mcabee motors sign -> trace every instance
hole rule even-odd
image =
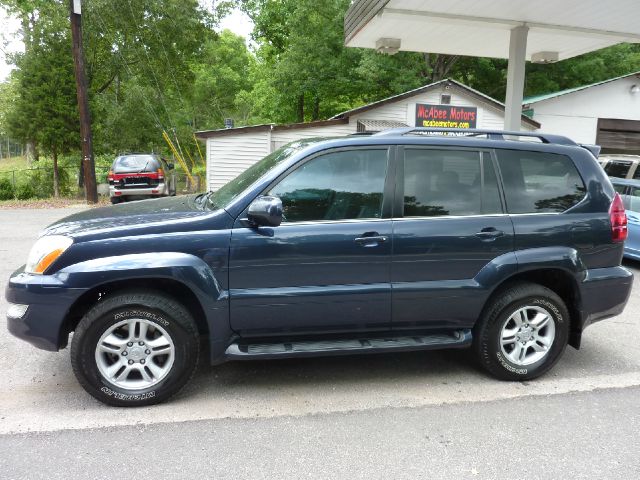
[[[477,107],[464,107],[445,105],[416,104],[416,116],[415,127],[461,128],[466,129],[471,128],[476,128],[477,114]]]

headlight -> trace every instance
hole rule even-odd
[[[55,235],[41,237],[36,241],[29,254],[25,270],[26,273],[42,274],[74,241],[70,238],[65,236]]]

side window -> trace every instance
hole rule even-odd
[[[508,212],[517,214],[522,213],[563,212],[580,202],[585,195],[586,190],[583,182],[572,160],[567,156],[547,153],[511,150],[497,150],[498,162],[503,180]]]
[[[614,190],[618,193],[623,194],[625,191],[627,186],[618,184],[613,184]]]
[[[292,172],[268,193],[278,197],[283,201],[284,222],[381,218],[384,186],[388,160],[387,149],[363,150],[355,150],[329,153],[310,160]]]
[[[502,212],[497,183],[497,178],[489,155],[476,151],[421,149],[406,148],[405,152],[404,167],[404,217],[493,214]]]
[[[638,196],[628,196],[624,195],[623,199],[625,206],[626,209],[633,212],[640,213],[640,197]]]
[[[621,178],[626,178],[627,175],[633,163],[630,162],[611,160],[603,167],[608,176],[612,177]]]

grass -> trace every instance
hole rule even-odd
[[[41,209],[64,208],[70,208],[101,207],[110,205],[110,200],[106,197],[99,197],[99,200],[97,204],[87,204],[83,199],[66,198],[63,197],[59,198],[38,199],[20,200],[12,200],[0,201],[0,210],[9,209]]]
[[[0,158],[0,171],[22,170],[30,168],[26,157],[12,157],[8,158]]]

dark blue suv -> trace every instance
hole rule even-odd
[[[165,400],[185,385],[194,372],[204,337],[211,363],[239,360],[473,347],[482,366],[499,379],[528,380],[547,372],[558,360],[568,344],[578,349],[584,329],[595,321],[621,313],[632,286],[632,274],[620,265],[627,228],[624,206],[590,150],[559,136],[485,131],[442,131],[406,128],[375,135],[296,142],[274,152],[214,193],[153,200],[77,213],[48,227],[33,247],[26,266],[13,273],[7,288],[9,331],[42,349],[64,349],[72,331],[71,362],[78,380],[91,395],[111,405],[145,405]]]

